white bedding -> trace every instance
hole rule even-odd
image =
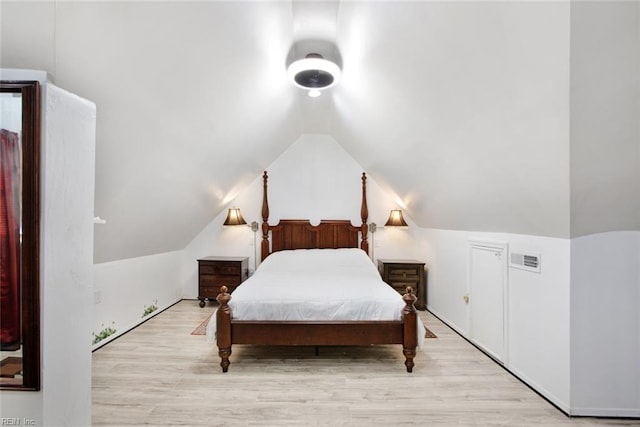
[[[355,249],[309,249],[282,251],[271,254],[260,266],[253,275],[233,291],[230,304],[233,319],[242,320],[268,320],[285,321],[308,320],[314,321],[347,320],[400,320],[402,310],[405,305],[400,295],[382,280],[377,270],[364,251]],[[208,325],[207,334],[211,341],[215,335],[215,322],[213,317]],[[418,317],[418,334],[421,347],[424,328]]]

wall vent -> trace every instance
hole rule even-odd
[[[514,268],[540,273],[541,269],[540,262],[540,253],[510,253],[510,266]]]

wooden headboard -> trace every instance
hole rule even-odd
[[[263,175],[262,232],[261,255],[263,261],[270,253],[282,250],[293,249],[360,248],[368,254],[368,211],[366,195],[366,174],[362,173],[361,225],[357,226],[352,225],[350,220],[323,220],[317,225],[312,225],[308,219],[300,220],[283,219],[276,225],[268,225],[269,210],[268,199],[268,175],[266,170]],[[269,231],[271,231],[271,244],[269,240]]]

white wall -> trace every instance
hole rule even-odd
[[[365,170],[330,136],[305,134],[301,137],[267,168],[269,176],[269,188],[268,192],[270,211],[269,224],[275,224],[281,219],[310,219],[312,223],[317,223],[322,219],[351,219],[353,224],[360,224],[361,176]],[[183,256],[183,298],[197,298],[197,258],[213,255],[226,256],[250,256],[250,270],[254,269],[254,235],[248,227],[223,227],[227,211],[223,210],[185,249]],[[382,227],[388,218],[390,210],[398,207],[392,196],[385,192],[369,177],[367,183],[367,195],[369,215],[368,223],[375,222],[380,226],[370,244],[370,251],[376,259],[386,257],[406,258],[415,256],[419,234],[411,218],[405,217],[410,226],[406,229],[392,229]],[[261,223],[262,189],[262,173],[248,187],[234,198],[229,205],[239,207],[245,220]],[[258,259],[260,254],[261,230],[256,236]]]
[[[43,89],[44,115],[41,171],[42,187],[41,247],[41,360],[42,386],[40,392],[24,392],[2,391],[2,416],[33,420],[36,425],[91,425],[91,359],[90,342],[88,338],[91,313],[93,226],[92,222],[94,185],[95,133],[96,108],[94,104],[69,93],[51,84],[47,84]]]
[[[572,239],[571,244],[571,374],[572,380],[571,399],[572,415],[625,416],[640,417],[640,312],[637,305],[640,300],[640,231],[617,231],[590,235]]]
[[[618,230],[640,230],[640,2],[611,1],[607,2],[573,2],[571,9],[571,154],[570,160],[571,182],[571,237]]]
[[[570,407],[569,296],[569,268],[570,256],[568,239],[500,233],[488,233],[431,229],[422,229],[422,241],[420,247],[420,258],[426,262],[428,270],[427,291],[427,308],[464,336],[469,336],[468,307],[462,297],[468,293],[469,261],[469,240],[486,240],[507,243],[510,252],[528,251],[541,254],[541,273],[536,273],[510,268],[508,274],[507,348],[506,367],[559,407],[568,412]]]
[[[590,415],[640,416],[640,318],[637,305],[640,300],[640,2],[611,1],[607,2],[573,2],[571,8],[571,161],[571,377],[571,408],[573,414]]]
[[[109,327],[116,329],[116,333],[93,346],[97,348],[126,332],[150,317],[142,317],[146,306],[156,305],[159,309],[148,316],[153,316],[181,299],[180,287],[181,251],[176,251],[162,254],[102,263],[94,265],[95,283],[93,298],[93,310],[92,333],[97,334],[104,328]],[[86,340],[90,341],[92,337],[88,336]]]
[[[427,308],[464,336],[468,336],[468,309],[462,297],[468,292],[468,240],[473,239],[500,241],[508,244],[511,252],[529,251],[541,254],[541,270],[539,274],[511,268],[508,274],[508,355],[507,368],[567,413],[574,415],[619,416],[640,417],[640,363],[640,314],[636,306],[640,298],[640,231],[617,231],[566,239],[496,233],[485,233],[429,229],[423,229],[419,257],[425,260],[428,268]]]
[[[45,123],[46,134],[43,164],[45,172],[42,241],[44,245],[43,275],[44,279],[42,332],[43,338],[42,360],[43,368],[43,425],[89,425],[91,421],[91,363],[90,342],[86,338],[89,333],[93,279],[92,259],[96,113],[96,108],[94,104],[48,83]]]

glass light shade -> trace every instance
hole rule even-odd
[[[407,227],[408,225],[405,221],[403,217],[402,211],[400,209],[390,210],[390,214],[389,218],[385,224],[385,226]]]
[[[234,225],[244,225],[247,223],[246,222],[242,216],[239,208],[230,208],[228,211],[227,217],[223,225],[227,226]]]

